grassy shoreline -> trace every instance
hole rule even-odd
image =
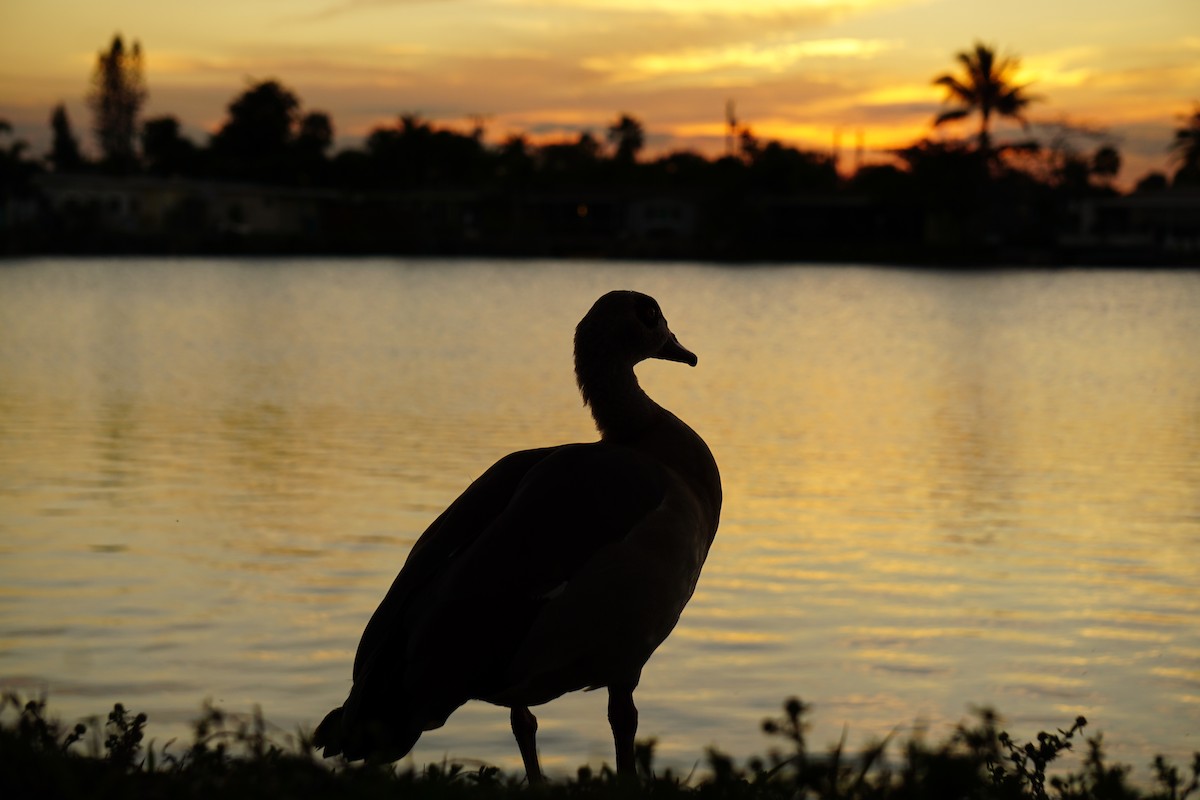
[[[104,722],[64,724],[49,715],[45,698],[29,700],[10,693],[0,698],[0,796],[11,798],[213,798],[352,798],[413,797],[432,800],[530,795],[568,800],[616,797],[782,800],[905,800],[914,798],[995,798],[999,800],[1180,800],[1200,796],[1200,752],[1183,768],[1157,757],[1150,782],[1133,780],[1131,767],[1107,762],[1101,735],[1083,736],[1087,721],[1080,716],[1068,728],[1039,733],[1032,742],[1016,742],[1001,728],[998,715],[984,710],[940,742],[928,742],[919,732],[901,743],[886,739],[850,754],[841,743],[823,752],[811,752],[806,738],[808,706],[794,697],[783,704],[782,716],[764,721],[763,730],[773,743],[766,753],[741,763],[713,748],[705,754],[706,769],[686,775],[655,768],[653,740],[638,743],[639,783],[619,780],[609,769],[580,768],[574,776],[531,788],[521,776],[489,766],[469,768],[448,761],[416,770],[387,765],[349,765],[326,762],[312,749],[309,731],[281,735],[270,732],[260,712],[235,716],[208,705],[194,723],[191,743],[147,741],[148,718],[116,703]],[[1076,748],[1086,751],[1079,769],[1064,770],[1060,757]]]

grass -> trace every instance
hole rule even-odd
[[[1158,757],[1149,788],[1140,788],[1130,781],[1130,767],[1107,763],[1100,735],[1084,739],[1085,719],[1079,716],[1068,729],[1039,733],[1034,741],[1018,743],[999,727],[999,717],[987,710],[960,726],[943,742],[930,744],[919,734],[898,745],[886,739],[858,753],[847,753],[842,743],[821,754],[810,753],[806,739],[808,706],[796,698],[785,701],[781,716],[762,723],[772,745],[767,754],[739,764],[727,755],[710,749],[704,774],[682,775],[654,768],[653,740],[638,744],[639,782],[622,781],[608,769],[580,768],[575,776],[537,787],[526,786],[523,777],[486,766],[470,769],[448,762],[419,771],[400,770],[391,765],[353,766],[325,762],[313,751],[308,732],[279,736],[270,732],[260,712],[246,718],[205,705],[189,744],[146,742],[147,717],[116,704],[104,723],[65,725],[47,716],[45,699],[27,700],[8,693],[0,701],[0,797],[39,800],[54,798],[220,798],[413,798],[417,800],[505,800],[522,796],[542,800],[605,800],[632,797],[660,800],[914,800],[918,798],[1029,800],[1200,800],[1200,752],[1185,771]],[[1081,742],[1087,749],[1080,769],[1061,771],[1060,757]]]

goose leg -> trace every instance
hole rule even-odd
[[[633,700],[633,687],[609,686],[608,718],[614,736],[617,775],[636,777],[635,749],[634,744],[638,721],[638,712]]]
[[[537,719],[526,706],[515,706],[511,708],[510,718],[511,726],[526,770],[527,778],[530,784],[541,783],[543,777],[539,765],[536,743]]]

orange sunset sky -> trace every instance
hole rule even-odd
[[[65,102],[76,132],[90,149],[90,115],[84,100],[96,55],[117,32],[142,44],[149,95],[143,116],[175,114],[198,144],[223,121],[227,104],[253,80],[276,78],[297,93],[305,109],[327,111],[334,120],[339,146],[356,145],[370,129],[411,111],[442,125],[467,128],[472,117],[482,117],[491,142],[521,131],[539,138],[567,136],[588,128],[598,135],[623,111],[643,120],[650,155],[686,146],[713,155],[722,149],[726,100],[735,100],[738,116],[759,138],[828,151],[839,140],[845,156],[861,142],[868,161],[928,134],[943,96],[931,79],[954,67],[953,56],[979,39],[1023,60],[1019,77],[1041,101],[1029,110],[1033,121],[1058,121],[1103,128],[1126,160],[1121,178],[1127,185],[1151,169],[1165,170],[1172,131],[1200,97],[1200,0],[534,0],[206,0],[201,4],[154,0],[0,0],[0,113],[40,156],[48,146],[51,107]],[[975,128],[964,126],[935,135],[964,135]],[[1094,149],[1096,140],[1079,139],[1080,150]]]

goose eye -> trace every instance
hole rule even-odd
[[[652,303],[647,302],[638,304],[636,311],[639,318],[647,327],[652,327],[656,326],[660,318],[660,314],[656,305]]]

